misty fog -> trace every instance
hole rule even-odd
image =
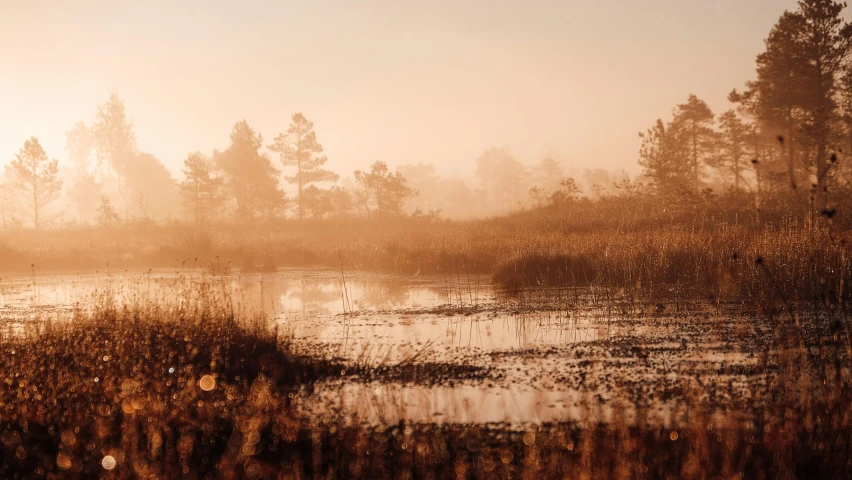
[[[852,44],[852,15],[838,0],[665,0],[592,2],[492,0],[145,1],[0,2],[0,478],[271,478],[687,478],[852,478]]]

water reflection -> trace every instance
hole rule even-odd
[[[0,324],[8,332],[19,332],[28,322],[69,318],[74,308],[83,308],[105,295],[122,302],[157,302],[161,297],[190,292],[200,284],[213,290],[218,298],[230,299],[237,310],[259,312],[309,347],[319,345],[336,355],[366,365],[412,359],[492,366],[496,361],[488,352],[589,341],[609,336],[606,326],[587,318],[568,315],[567,311],[520,312],[495,295],[484,277],[466,277],[465,282],[441,277],[409,277],[310,270],[292,270],[269,273],[216,276],[201,272],[184,271],[174,272],[154,271],[4,278],[0,283]],[[338,408],[355,418],[371,421],[395,421],[401,418],[430,418],[442,421],[541,421],[565,419],[576,413],[576,393],[543,389],[508,387],[490,384],[423,387],[386,384],[345,383],[318,387],[319,396],[339,403]]]
[[[463,285],[442,277],[407,277],[356,273],[343,276],[338,272],[312,270],[306,271],[293,270],[273,273],[219,276],[189,271],[169,272],[157,271],[9,277],[0,280],[0,321],[6,324],[49,317],[54,318],[86,306],[107,292],[121,302],[155,302],[163,296],[190,290],[201,281],[219,290],[243,311],[262,311],[266,317],[286,327],[297,337],[344,345],[349,352],[358,353],[366,344],[408,349],[427,344],[446,348],[502,349],[593,340],[602,336],[601,329],[591,321],[567,317],[564,312],[547,311],[531,314],[506,312],[482,307],[493,306],[498,299],[482,277],[474,277]]]

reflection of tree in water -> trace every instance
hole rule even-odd
[[[240,297],[244,303],[258,306],[262,305],[267,314],[276,315],[284,312],[322,315],[335,314],[342,311],[342,286],[340,281],[327,278],[313,278],[309,275],[297,278],[280,278],[260,276],[240,282]],[[384,310],[411,306],[411,286],[403,282],[373,278],[351,279],[347,278],[347,291],[350,296],[351,308],[358,310]]]
[[[340,300],[341,295],[340,286],[333,282],[325,279],[315,279],[302,277],[289,279],[275,278],[261,280],[263,287],[264,304],[273,310],[268,312],[274,315],[284,312],[298,312],[304,314],[325,314],[336,313],[335,308],[329,308],[329,304]],[[259,284],[254,288],[259,288]]]
[[[281,308],[280,299],[288,290],[288,285],[293,282],[283,282],[270,279],[263,275],[251,275],[253,276],[240,277],[234,282],[232,295],[236,306],[241,309],[246,309],[253,312],[262,312],[269,317],[273,319]]]
[[[297,291],[292,291],[290,295],[299,297],[303,305],[303,309],[312,312],[322,313],[327,314],[332,312],[327,305],[334,302],[341,302],[341,285],[327,280],[315,280],[302,278],[300,281],[300,289]]]
[[[368,281],[358,282],[352,286],[356,289],[353,293],[354,301],[354,307],[358,310],[379,309],[383,310],[409,306],[409,300],[410,286],[398,281],[392,281],[381,280],[377,281]]]

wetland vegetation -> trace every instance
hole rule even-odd
[[[428,163],[340,162],[345,150],[327,130],[364,149],[358,137],[340,132],[369,123],[366,116],[341,127],[326,110],[315,124],[299,111],[268,141],[244,119],[234,123],[225,148],[183,156],[179,170],[140,148],[142,141],[117,91],[95,109],[94,117],[66,131],[64,161],[51,159],[38,137],[25,137],[0,179],[0,478],[62,478],[852,478],[852,258],[852,24],[845,23],[845,5],[831,0],[802,0],[778,17],[757,53],[754,79],[725,95],[727,110],[717,115],[698,95],[689,95],[630,144],[639,167],[618,173],[549,153],[533,161],[502,146],[482,149],[469,174],[449,173]],[[494,120],[481,116],[475,139]],[[607,122],[607,149],[618,120]],[[512,9],[506,29],[525,14]],[[441,121],[465,112],[457,105]]]

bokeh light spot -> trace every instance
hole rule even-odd
[[[215,388],[216,382],[214,378],[210,375],[204,375],[199,382],[199,387],[205,391],[209,391]]]

